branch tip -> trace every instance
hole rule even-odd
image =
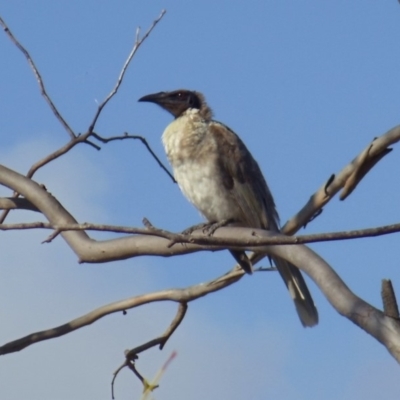
[[[399,313],[398,306],[395,294],[391,280],[382,279],[381,294],[383,304],[384,314],[389,317],[399,320]]]
[[[328,189],[331,184],[334,180],[335,178],[335,174],[332,174],[327,181],[324,187],[324,192],[327,198],[328,197],[329,197]]]

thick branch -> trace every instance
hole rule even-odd
[[[398,321],[388,317],[353,294],[334,271],[318,256],[309,249],[301,245],[293,246],[284,245],[280,246],[267,246],[250,249],[264,252],[274,256],[285,258],[308,274],[315,282],[336,310],[369,333],[386,346],[393,356],[400,362],[400,330]],[[34,334],[6,345],[0,350],[6,353],[16,351],[38,341],[62,335],[89,324],[110,313],[124,310],[155,301],[166,301],[189,302],[195,299],[226,287],[241,278],[243,271],[233,271],[216,280],[204,285],[199,285],[186,289],[167,290],[156,293],[140,296],[103,307],[60,327]],[[84,231],[69,231],[61,234],[82,260],[92,262],[102,262],[146,254],[169,255],[185,254],[190,252],[208,249],[216,250],[216,247],[201,247],[193,244],[181,245],[175,245],[172,249],[168,247],[169,240],[157,237],[144,235],[97,242],[90,239]],[[20,192],[44,214],[51,224],[59,225],[71,223],[76,223],[73,217],[42,187],[31,180],[0,165],[0,183]],[[235,235],[241,232],[244,228],[225,228],[215,232],[216,237],[226,238],[228,233]],[[268,231],[254,230],[258,237],[267,237],[271,235]]]
[[[386,346],[391,354],[400,362],[400,329],[398,321],[385,315],[353,294],[334,271],[318,256],[309,249],[301,245],[295,246],[284,245],[280,246],[247,247],[250,249],[286,259],[307,273],[315,282],[336,310],[369,333]],[[61,233],[64,239],[83,261],[92,262],[103,262],[148,254],[168,256],[188,253],[205,249],[214,250],[226,247],[206,246],[201,247],[195,244],[169,246],[170,241],[159,237],[142,235],[99,242],[90,239],[84,231],[69,231]],[[186,289],[177,289],[140,296],[106,306],[56,329],[42,332],[9,344],[1,349],[6,352],[16,351],[36,341],[58,336],[93,322],[104,315],[150,302],[159,301],[167,301],[188,302],[229,285],[241,278],[243,271],[233,271],[206,285],[199,285]],[[5,167],[0,166],[0,183],[22,194],[43,213],[52,225],[76,224],[75,219],[43,188],[31,180]],[[380,154],[388,145],[400,139],[400,127],[393,129],[381,138],[377,139],[369,149],[369,154]],[[345,183],[349,171],[355,171],[351,163],[333,180],[322,188],[324,198],[333,196]],[[223,228],[214,233],[217,238],[230,238],[243,232],[243,228]],[[258,237],[269,237],[271,233],[261,230],[253,230]]]
[[[266,243],[264,231],[246,228],[233,227],[221,228],[217,230],[213,237],[202,236],[201,231],[192,236],[178,235],[162,230],[149,231],[143,228],[111,227],[113,231],[128,233],[140,233],[141,235],[102,241],[92,240],[82,229],[88,229],[92,225],[86,224],[79,225],[72,215],[68,213],[56,199],[41,186],[20,174],[0,165],[0,183],[22,194],[48,218],[49,224],[41,223],[34,223],[31,227],[44,227],[58,230],[82,262],[105,262],[143,255],[154,255],[169,256],[188,253],[205,249],[212,250],[218,250],[228,247],[244,248],[262,253]],[[344,237],[376,236],[382,234],[395,232],[399,230],[398,224],[378,228],[348,232],[340,232],[322,235],[309,235],[296,238],[268,239],[268,243],[290,243],[294,244],[325,240],[338,240]],[[185,246],[178,244],[170,247],[170,240],[186,242]],[[107,226],[99,225],[90,229],[104,230]],[[81,229],[76,231],[63,231],[63,229]],[[22,228],[31,224],[23,224]],[[7,225],[3,225],[3,229],[7,229]],[[163,238],[149,235],[163,236]]]

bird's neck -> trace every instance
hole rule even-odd
[[[162,135],[162,141],[169,160],[172,165],[185,159],[196,157],[196,152],[198,151],[198,147],[204,140],[207,135],[208,122],[204,119],[199,110],[195,109],[187,109],[184,113],[169,124]]]

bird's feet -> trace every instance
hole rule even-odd
[[[217,229],[225,226],[232,222],[234,222],[230,219],[220,221],[216,222],[215,221],[198,224],[188,228],[181,232],[183,233],[181,234],[188,235],[192,234],[195,230],[199,230],[200,229],[206,234],[211,237]]]

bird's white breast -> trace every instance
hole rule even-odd
[[[216,142],[208,130],[208,123],[201,118],[194,109],[189,111],[175,120],[165,129],[162,138],[166,153],[174,171],[174,176],[184,194],[193,205],[210,221],[217,221],[234,218],[237,205],[233,202],[229,193],[223,185],[217,162],[218,151]]]

